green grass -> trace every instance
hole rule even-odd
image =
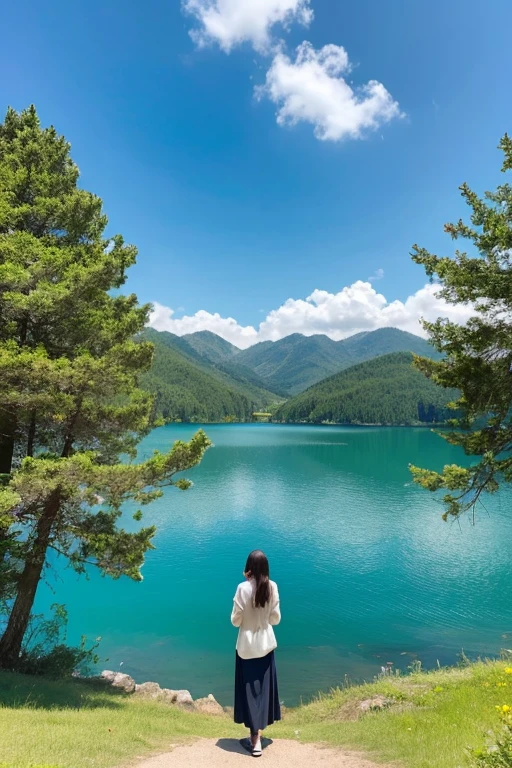
[[[335,691],[296,711],[283,724],[286,730],[298,730],[300,739],[307,741],[315,740],[361,749],[371,754],[376,761],[398,761],[411,768],[456,768],[466,763],[466,750],[469,746],[482,747],[485,733],[499,724],[495,706],[512,702],[512,675],[504,673],[508,665],[503,662],[482,662],[464,668],[446,669],[399,678],[389,678],[370,685]],[[396,705],[386,710],[367,714],[357,720],[346,720],[354,712],[354,703],[380,693],[396,700]]]
[[[160,704],[144,702],[99,684],[74,680],[60,682],[0,672],[0,768],[19,768],[104,768],[128,764],[155,751],[165,751],[173,743],[192,737],[240,736],[240,729],[228,720],[196,714]]]
[[[411,768],[458,768],[465,765],[465,751],[468,746],[481,746],[486,732],[497,725],[496,706],[512,702],[512,675],[505,672],[507,662],[482,662],[464,668],[446,669],[396,678],[387,678],[367,685],[337,690],[295,710],[287,712],[282,722],[268,729],[267,736],[323,742],[363,750],[379,762],[395,761]],[[57,682],[0,672],[0,768],[110,768],[131,765],[151,753],[169,749],[170,745],[197,737],[240,738],[245,732],[228,718],[209,717],[158,704],[146,703],[92,682],[76,681]],[[391,708],[355,718],[359,701],[381,693],[397,702]]]

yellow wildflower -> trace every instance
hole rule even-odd
[[[504,671],[505,671],[505,674],[510,674],[508,675],[512,674],[512,667],[506,667]]]
[[[501,706],[496,706],[496,710],[504,714],[506,714],[512,711],[512,707],[506,704],[505,704]]]

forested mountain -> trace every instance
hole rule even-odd
[[[218,362],[211,361],[206,353],[202,354],[196,349],[196,345],[185,336],[181,337],[165,331],[160,332],[147,328],[145,332],[147,338],[156,344],[162,344],[181,353],[191,362],[220,382],[239,392],[252,401],[260,408],[280,399],[279,394],[269,390],[263,380],[252,370],[230,357]],[[228,344],[214,334],[210,334],[213,339],[213,345],[217,350],[222,347],[216,340]],[[192,334],[189,336],[203,335],[198,347],[204,346],[208,332],[201,332],[197,334]],[[211,352],[209,357],[215,357],[217,353]]]
[[[339,342],[349,354],[352,360],[352,365],[382,355],[404,351],[411,352],[425,357],[438,358],[439,354],[425,339],[410,333],[395,328],[387,327],[368,332],[358,333]]]
[[[294,334],[275,342],[265,341],[239,352],[233,360],[241,362],[255,371],[271,390],[296,394],[328,376],[356,364],[380,355],[401,351],[408,351],[430,357],[436,357],[437,353],[426,340],[414,335],[394,328],[384,328],[373,331],[361,333],[337,342],[324,335],[304,336],[300,334]]]
[[[239,348],[212,332],[206,330],[184,335],[181,338],[187,342],[193,350],[202,357],[213,363],[219,363],[230,359],[240,352]]]
[[[148,334],[155,346],[154,360],[150,371],[142,375],[141,385],[155,395],[155,402],[157,415],[167,420],[175,420],[204,422],[221,421],[231,416],[242,421],[250,418],[257,404],[202,370],[178,350],[159,342],[152,334]]]
[[[266,382],[256,373],[248,367],[234,360],[226,360],[215,365],[218,375],[223,374],[225,381],[236,388],[242,387],[241,391],[248,396],[252,397],[259,402],[263,406],[273,403],[277,400],[283,400],[290,396],[287,391],[283,389],[273,388],[270,391]]]
[[[167,419],[176,419],[200,421],[219,421],[231,416],[239,420],[250,419],[253,412],[280,400],[278,396],[261,387],[262,383],[254,372],[230,362],[215,364],[199,353],[187,339],[167,332],[159,332],[147,327],[139,337],[151,341],[155,346],[155,354],[152,368],[143,378],[143,385],[156,395],[157,413]],[[215,345],[216,336],[212,334]]]
[[[282,405],[275,414],[274,421],[319,423],[330,422],[350,424],[411,425],[425,423],[439,423],[454,413],[447,411],[446,404],[456,398],[456,392],[439,387],[412,366],[412,353],[398,352],[377,357],[367,362],[353,366],[311,387]]]
[[[262,342],[238,353],[235,360],[243,363],[254,370],[265,382],[270,389],[274,388],[294,394],[301,391],[310,385],[341,369],[350,359],[348,354],[341,345],[324,335],[304,336],[300,334],[293,334],[275,342]]]

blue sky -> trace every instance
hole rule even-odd
[[[457,186],[466,179],[477,191],[495,186],[500,179],[497,144],[502,133],[512,130],[510,31],[512,20],[510,0],[448,0],[349,0],[188,0],[184,2],[92,0],[43,4],[24,0],[3,8],[4,39],[1,51],[1,103],[20,109],[35,102],[44,124],[52,123],[72,142],[72,153],[82,172],[81,184],[103,198],[112,233],[120,232],[140,249],[138,265],[131,271],[127,287],[145,301],[158,302],[154,325],[181,333],[207,326],[243,346],[263,338],[277,338],[291,332],[326,332],[337,338],[362,329],[394,324],[415,331],[419,313],[429,317],[443,310],[431,289],[422,292],[426,276],[408,257],[414,242],[451,254],[453,245],[442,231],[443,223],[464,213]],[[371,80],[380,84],[360,91]]]

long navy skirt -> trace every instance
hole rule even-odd
[[[243,724],[254,733],[281,719],[281,713],[279,700],[275,660],[273,651],[262,658],[248,659],[243,659],[236,653],[234,719],[236,723]]]

